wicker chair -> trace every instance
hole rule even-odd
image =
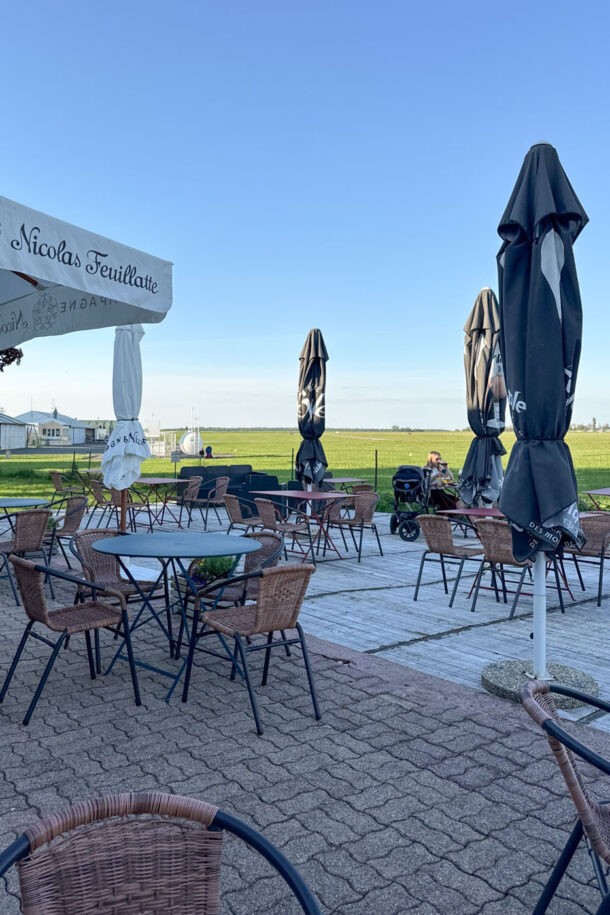
[[[0,541],[0,578],[6,577],[10,583],[16,603],[20,604],[18,593],[8,557],[12,554],[20,556],[38,554],[46,563],[46,555],[43,543],[51,513],[49,509],[32,509],[14,514],[14,537],[8,541]],[[48,580],[52,596],[54,596],[51,580]],[[4,569],[5,574],[1,574]]]
[[[217,915],[220,909],[221,863],[230,852],[222,853],[223,833],[232,834],[264,858],[288,886],[306,915],[320,915],[320,909],[310,889],[287,858],[259,832],[239,819],[202,800],[157,792],[144,792],[95,798],[57,812],[34,823],[0,855],[0,877],[17,861],[23,915],[60,911],[66,915],[85,915],[91,911],[120,913],[139,912],[149,915]],[[242,848],[236,845],[236,853],[243,857]]]
[[[60,524],[56,524],[52,531],[47,531],[44,536],[43,544],[47,549],[47,564],[51,566],[53,552],[57,544],[66,562],[68,569],[72,568],[64,543],[68,543],[79,529],[87,508],[87,498],[83,496],[72,496],[66,501],[63,520]]]
[[[175,504],[179,509],[178,526],[182,527],[182,517],[185,507],[190,520],[190,510],[189,506],[193,499],[197,498],[203,480],[203,476],[192,476],[186,480],[177,482],[178,489],[176,495]]]
[[[280,508],[270,499],[256,497],[254,501],[263,525],[263,529],[277,533],[284,538],[284,553],[286,560],[289,547],[291,552],[298,552],[304,560],[310,557],[315,566],[315,560],[310,516],[296,509],[291,509],[290,520],[284,520]],[[306,540],[306,549],[302,543],[302,539]]]
[[[117,531],[113,529],[81,530],[75,534],[70,543],[70,549],[81,564],[84,577],[88,583],[95,584],[96,589],[102,594],[119,592],[127,602],[132,598],[141,602],[142,597],[136,586],[126,579],[121,573],[121,569],[117,556],[101,553],[93,549],[92,544],[97,541],[105,538],[118,536]],[[153,593],[162,588],[162,583],[157,581],[136,579],[141,591],[151,597]],[[165,595],[159,593],[159,597]]]
[[[505,520],[493,518],[476,519],[475,527],[484,549],[484,559],[477,574],[473,587],[473,599],[470,611],[475,610],[482,577],[486,571],[490,571],[497,602],[500,600],[499,582],[501,587],[502,599],[506,604],[508,592],[505,566],[514,567],[520,570],[516,588],[508,619],[513,618],[522,589],[524,580],[532,565],[531,560],[519,561],[514,557],[512,550],[512,536],[510,527]],[[561,612],[565,610],[563,602],[557,559],[553,555],[547,562],[553,565],[555,580]]]
[[[224,506],[230,523],[227,532],[229,534],[233,528],[242,530],[246,533],[251,530],[263,527],[263,523],[260,517],[257,513],[253,503],[244,503],[234,495],[227,493],[224,497]],[[244,514],[244,507],[248,512],[252,504],[252,513],[248,515]]]
[[[11,560],[26,614],[29,620],[0,692],[0,703],[3,701],[29,637],[51,646],[53,650],[23,720],[24,725],[28,724],[60,650],[72,635],[85,633],[91,679],[96,679],[96,668],[99,672],[99,644],[96,637],[96,664],[94,660],[90,633],[101,628],[108,628],[117,633],[121,628],[126,640],[136,705],[141,705],[129,632],[125,601],[119,593],[108,595],[119,601],[119,608],[97,599],[94,590],[92,599],[52,609],[47,606],[44,594],[45,578],[55,577],[82,587],[88,584],[77,577],[44,566],[40,566],[17,556],[11,556]],[[37,623],[58,636],[55,643],[32,629]]]
[[[413,599],[417,600],[425,562],[434,562],[439,563],[441,567],[444,589],[447,595],[448,587],[446,569],[446,564],[457,564],[458,568],[449,603],[450,608],[453,604],[465,562],[471,560],[481,563],[483,551],[482,546],[466,547],[455,545],[453,541],[451,522],[448,517],[438,514],[427,514],[418,516],[416,520],[420,527],[426,542],[426,549],[422,555]]]
[[[208,610],[201,615],[203,630],[207,627],[218,635],[224,648],[224,654],[203,647],[199,650],[231,661],[231,680],[235,678],[236,671],[243,675],[247,687],[258,734],[263,733],[256,697],[252,684],[247,655],[261,650],[265,653],[261,685],[265,686],[267,682],[271,651],[279,647],[285,651],[294,644],[301,647],[316,719],[321,717],[318,705],[310,662],[304,636],[298,617],[311,576],[316,568],[311,564],[299,564],[264,569],[259,573],[259,584],[256,602],[235,608]],[[192,638],[182,700],[187,700],[195,641]],[[226,637],[234,639],[234,647],[232,653],[226,641]],[[296,636],[289,638],[284,636],[287,630],[296,630]],[[199,610],[200,597],[195,602],[196,620]],[[274,640],[274,632],[279,632],[282,637]],[[266,636],[261,642],[256,636]]]
[[[261,545],[258,551],[245,554],[241,572],[223,581],[216,581],[198,591],[201,603],[215,608],[220,605],[225,606],[233,606],[242,605],[257,598],[260,577],[257,573],[263,569],[277,566],[283,550],[283,539],[279,534],[267,531],[244,535],[248,538],[257,542]],[[195,596],[191,594],[186,596],[186,602],[194,602]],[[189,567],[188,571],[190,576],[193,567],[199,560],[195,560]]]
[[[610,864],[610,803],[593,801],[579,768],[579,758],[605,774],[610,776],[610,762],[576,738],[573,729],[567,730],[565,725],[569,723],[560,720],[552,694],[571,697],[606,713],[610,713],[610,704],[577,690],[559,685],[534,680],[526,684],[521,691],[521,700],[525,709],[534,721],[543,729],[577,811],[578,819],[552,872],[534,910],[534,915],[544,915],[580,842],[584,837],[593,866],[598,886],[604,900],[598,912],[610,912],[610,897],[603,866]],[[582,727],[578,737],[587,733]]]
[[[188,501],[184,500],[189,515],[187,527],[190,527],[193,509],[199,509],[205,530],[207,530],[208,516],[210,508],[212,508],[220,525],[221,522],[218,508],[225,508],[224,500],[230,481],[229,476],[221,476],[216,479],[205,497],[190,498]]]
[[[362,552],[363,534],[365,529],[372,530],[375,534],[380,554],[383,557],[383,552],[377,527],[374,520],[374,515],[380,496],[373,491],[360,491],[353,494],[353,501],[354,513],[352,517],[336,518],[330,520],[328,524],[329,529],[349,530],[355,547],[358,553],[358,561],[360,564]],[[358,543],[356,539],[355,532],[359,532]]]
[[[573,544],[565,545],[564,550],[564,557],[569,557],[573,559],[581,588],[585,590],[584,584],[580,568],[580,563],[591,565],[599,565],[599,571],[597,597],[597,605],[601,606],[605,560],[610,553],[610,512],[601,512],[581,517],[581,524],[586,543],[580,550]]]
[[[96,513],[99,513],[96,526],[100,528],[105,519],[108,513],[111,520],[114,513],[116,519],[116,510],[111,501],[109,492],[100,480],[91,480],[90,487],[94,502],[86,525],[87,529],[91,524]]]

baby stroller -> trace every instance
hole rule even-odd
[[[404,541],[415,541],[420,534],[420,527],[415,519],[417,515],[428,512],[430,489],[430,472],[416,465],[403,465],[398,468],[392,479],[392,484],[394,495],[394,512],[390,518],[390,531],[393,535],[396,531]]]

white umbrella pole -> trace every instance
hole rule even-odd
[[[533,615],[534,631],[534,655],[533,659],[534,675],[535,679],[550,680],[546,667],[546,554],[542,551],[538,551],[535,558],[534,573]]]

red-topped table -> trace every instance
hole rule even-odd
[[[252,490],[252,496],[264,496],[285,499],[292,499],[298,502],[307,502],[311,511],[311,519],[318,524],[318,532],[316,536],[317,552],[322,538],[324,538],[324,553],[327,548],[332,549],[341,558],[341,554],[330,537],[325,517],[326,505],[323,512],[314,510],[314,503],[328,503],[328,508],[333,502],[346,500],[346,494],[335,492],[303,490],[264,490],[258,491]]]

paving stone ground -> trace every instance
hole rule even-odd
[[[0,845],[5,846],[34,819],[82,798],[129,790],[156,789],[207,799],[261,829],[298,867],[328,914],[355,915],[414,913],[418,915],[510,915],[530,912],[574,820],[573,809],[545,742],[518,705],[387,661],[311,637],[309,641],[322,711],[322,721],[315,721],[302,665],[297,657],[274,656],[269,684],[259,694],[265,734],[257,737],[243,684],[229,681],[227,664],[205,655],[198,660],[188,704],[164,701],[166,684],[154,673],[139,671],[143,706],[134,706],[127,665],[119,661],[110,675],[91,681],[82,644],[76,639],[63,651],[29,727],[20,725],[46,650],[42,645],[29,650],[0,709]],[[223,882],[223,912],[286,914],[296,910],[284,887],[261,860],[228,841]],[[586,852],[581,849],[550,911],[554,913],[594,912],[598,904]],[[23,613],[4,595],[0,615],[0,669],[3,675],[22,631]],[[1,915],[18,912],[13,876],[0,903]],[[138,651],[156,655],[160,643],[152,630],[138,640]],[[103,637],[104,659],[110,658],[114,646],[109,635]],[[604,747],[608,735],[592,733],[590,737]]]

